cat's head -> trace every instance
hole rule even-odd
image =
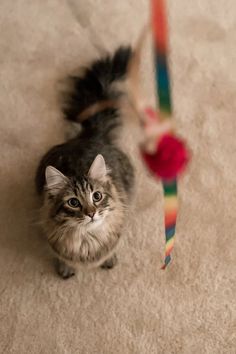
[[[50,217],[59,223],[68,223],[71,225],[79,225],[89,230],[91,230],[102,224],[105,219],[114,208],[114,187],[111,182],[108,173],[109,172],[106,166],[105,161],[102,155],[97,155],[90,168],[86,176],[81,176],[81,178],[68,178],[55,168],[51,166],[47,166],[45,174],[46,178],[46,190],[50,204]]]

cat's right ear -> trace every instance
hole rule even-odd
[[[102,181],[105,180],[106,177],[108,172],[105,161],[102,155],[100,154],[98,154],[94,160],[89,170],[88,175],[89,177],[93,179]]]
[[[59,190],[65,186],[68,181],[67,177],[65,176],[59,171],[55,168],[51,166],[47,166],[45,173],[46,185],[47,189],[51,192],[55,193]]]

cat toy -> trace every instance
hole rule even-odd
[[[170,80],[167,55],[168,53],[168,42],[165,0],[151,0],[151,26],[153,35],[155,66],[155,75],[157,91],[157,96],[159,100],[159,110],[154,109],[146,105],[140,87],[140,81],[137,74],[140,68],[141,56],[141,52],[147,33],[147,29],[142,33],[137,45],[135,52],[129,66],[129,91],[132,105],[139,117],[144,131],[144,141],[141,147],[141,154],[144,162],[148,169],[156,178],[161,179],[164,193],[165,236],[166,240],[165,253],[165,259],[162,268],[164,270],[171,260],[171,253],[173,249],[175,236],[176,222],[178,208],[177,187],[177,180],[186,166],[189,159],[189,153],[183,141],[175,135],[172,119],[172,106]]]

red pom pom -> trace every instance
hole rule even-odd
[[[165,134],[161,139],[157,145],[157,149],[156,153],[152,154],[147,153],[142,151],[142,155],[147,165],[151,171],[162,179],[169,180],[174,178],[183,171],[189,159],[189,155],[187,150],[183,141],[176,137],[170,134]]]

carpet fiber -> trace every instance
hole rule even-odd
[[[175,353],[195,354],[236,353],[236,306],[235,302],[236,246],[235,241],[236,191],[236,145],[235,134],[236,84],[235,45],[236,39],[235,0],[190,0],[168,1],[171,33],[171,68],[173,83],[173,92],[177,130],[185,137],[192,150],[192,161],[186,174],[180,183],[180,207],[173,261],[166,271],[160,270],[164,254],[163,203],[161,185],[149,178],[137,156],[136,136],[140,133],[134,119],[127,115],[123,138],[127,150],[135,162],[137,173],[137,184],[133,207],[127,217],[123,239],[118,253],[119,263],[114,270],[107,272],[101,270],[81,271],[72,280],[62,281],[54,273],[50,254],[37,224],[37,212],[40,202],[34,190],[33,177],[40,158],[48,148],[64,139],[64,125],[57,98],[58,84],[66,75],[103,53],[125,43],[133,44],[148,16],[148,0],[143,0],[10,0],[0,1],[0,126],[1,157],[0,182],[0,218],[1,222],[0,245],[0,353],[84,354]],[[143,83],[148,97],[153,95],[150,48],[147,48],[143,61]]]

